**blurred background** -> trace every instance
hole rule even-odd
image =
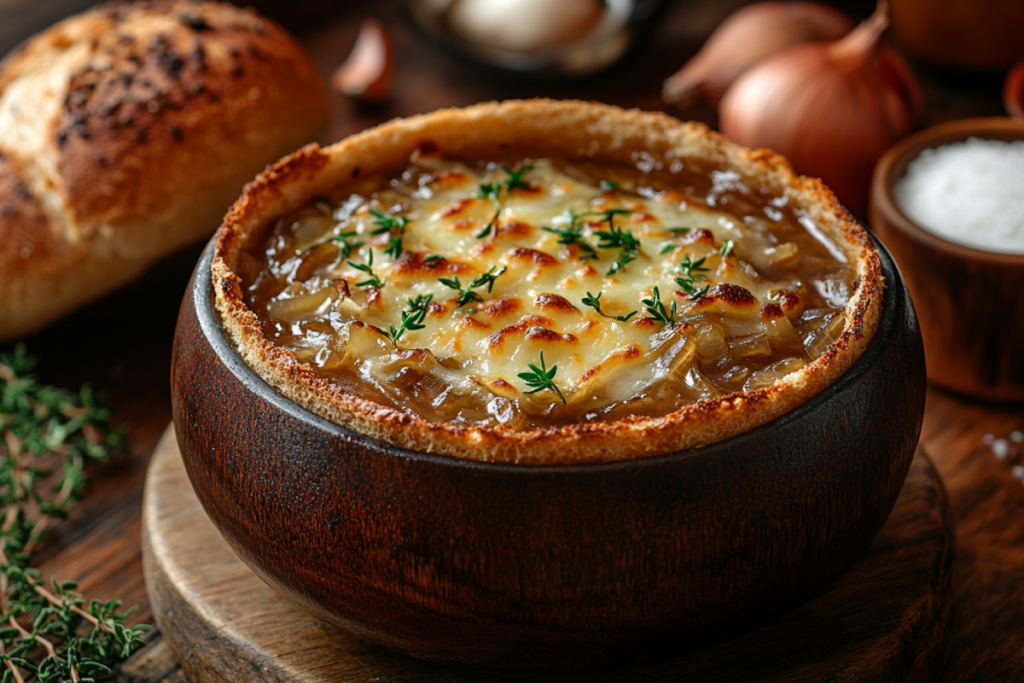
[[[497,17],[533,15],[539,23],[573,20],[571,9],[540,11],[536,8],[580,5],[573,0],[517,0],[524,10],[516,12],[516,0],[381,0],[374,2],[260,0],[239,5],[252,6],[294,31],[310,51],[325,78],[344,62],[355,42],[361,18],[381,19],[395,46],[394,77],[387,99],[372,112],[339,95],[335,122],[329,134],[332,140],[389,118],[485,100],[537,96],[585,98],[644,108],[669,110],[678,116],[718,125],[714,108],[700,104],[677,110],[661,101],[662,82],[695,55],[709,35],[735,10],[751,3],[741,0],[605,0],[606,12],[629,19],[627,38],[611,33],[600,43],[625,42],[629,50],[618,60],[619,43],[603,57],[613,62],[602,70],[582,76],[552,74],[550,67],[535,74],[489,68],[458,44],[459,35],[442,20],[433,23],[423,18],[438,14],[450,17],[460,3],[484,8],[476,13],[485,15],[490,7]],[[1019,0],[991,0],[981,3],[964,0],[891,0],[894,28],[884,37],[909,64],[923,89],[926,105],[919,127],[957,118],[1005,114],[999,93],[1012,57],[1024,57],[1024,40],[1019,40],[1024,23],[1024,3]],[[95,4],[85,0],[0,0],[0,54],[7,54],[24,39],[60,19]],[[877,4],[871,0],[824,0],[857,22],[871,15]],[[484,24],[478,35],[487,43],[490,37]],[[937,64],[935,57],[952,64]]]

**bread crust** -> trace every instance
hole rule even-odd
[[[483,104],[463,109],[450,109],[392,122],[351,137],[325,149],[310,145],[270,168],[248,186],[217,232],[212,270],[216,305],[225,329],[242,357],[262,378],[298,404],[342,426],[401,447],[473,460],[538,465],[600,462],[646,457],[709,444],[750,430],[780,416],[814,396],[848,370],[865,349],[880,323],[883,288],[879,259],[869,237],[819,180],[795,175],[786,160],[767,150],[746,151],[699,123],[684,123],[665,115],[584,102],[531,100]],[[785,194],[842,248],[858,272],[857,287],[847,305],[845,330],[821,357],[767,388],[700,401],[661,417],[631,417],[610,423],[591,423],[521,432],[504,427],[466,427],[430,422],[349,394],[265,339],[255,313],[245,305],[236,269],[241,249],[258,247],[271,220],[329,191],[341,181],[364,172],[401,169],[413,150],[431,144],[453,157],[482,158],[512,150],[544,150],[555,156],[633,163],[642,151],[661,163],[695,158],[735,169],[755,185]]]
[[[0,196],[0,342],[28,334],[71,310],[137,277],[152,262],[211,233],[244,183],[268,163],[312,140],[325,125],[330,110],[326,89],[301,46],[279,26],[248,11],[224,4],[179,0],[156,0],[129,4],[109,4],[63,21],[34,37],[0,63],[0,186],[17,189]]]

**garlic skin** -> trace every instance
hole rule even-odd
[[[881,44],[881,37],[888,23],[883,2],[876,13],[843,39],[832,43],[814,43],[790,47],[749,70],[726,92],[720,106],[720,129],[727,137],[744,146],[769,148],[786,157],[799,174],[820,177],[855,215],[865,216],[871,173],[878,159],[892,144],[912,131],[923,107],[920,89],[908,68],[897,55]]]
[[[806,42],[836,40],[849,33],[855,25],[843,12],[817,2],[797,2],[765,1],[740,8],[727,17],[710,36],[699,52],[677,72],[663,82],[662,96],[665,102],[684,109],[699,98],[716,107],[731,84],[743,73],[765,58],[790,46]]]
[[[386,100],[390,93],[395,61],[393,43],[387,30],[380,21],[370,18],[363,22],[351,53],[344,63],[332,74],[331,83],[334,89],[359,101],[369,104],[379,104]]]
[[[450,25],[455,32],[471,42],[513,52],[528,53],[577,40],[587,35],[599,24],[606,10],[602,0],[456,0],[450,11]]]

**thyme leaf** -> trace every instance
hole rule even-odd
[[[417,296],[407,300],[408,308],[402,310],[402,321],[398,328],[391,325],[385,334],[397,349],[399,340],[406,331],[424,329],[423,321],[427,313],[429,304],[434,296],[431,294]]]
[[[690,254],[686,254],[679,267],[683,277],[675,277],[676,284],[685,292],[690,296],[691,300],[697,300],[707,295],[710,289],[710,285],[706,285],[702,288],[696,287],[696,281],[702,279],[707,279],[704,273],[710,270],[703,266],[707,257],[703,257],[695,261],[691,260]]]
[[[529,182],[522,180],[526,173],[535,168],[533,164],[528,164],[515,171],[506,166],[502,167],[507,177],[504,184],[509,193],[518,188],[528,189],[530,186]]]
[[[550,369],[546,368],[543,354],[543,350],[540,353],[540,367],[532,363],[528,364],[530,372],[519,373],[518,376],[530,387],[535,387],[530,391],[525,391],[528,395],[545,390],[549,390],[557,394],[563,403],[567,403],[565,398],[553,380],[557,370],[557,365],[552,366]]]
[[[530,188],[530,183],[522,179],[526,173],[535,168],[534,165],[526,164],[516,171],[506,166],[501,166],[507,178],[501,182],[491,182],[478,185],[478,198],[489,199],[494,203],[496,210],[489,222],[474,236],[478,239],[482,239],[491,235],[494,227],[504,207],[502,198],[503,190],[506,197],[518,188]]]
[[[491,293],[496,279],[507,270],[503,267],[499,268],[494,266],[485,273],[479,275],[475,278],[467,285],[463,287],[458,277],[453,279],[443,278],[437,279],[441,284],[449,288],[459,291],[458,304],[457,308],[460,308],[466,304],[473,301],[483,301],[482,296],[473,290],[487,285],[487,293]]]
[[[654,287],[651,299],[643,299],[641,302],[650,318],[666,325],[670,325],[674,323],[676,314],[676,304],[673,300],[669,311],[667,311],[661,299],[658,287]]]
[[[602,316],[608,318],[612,318],[621,322],[626,322],[632,317],[639,313],[635,310],[626,315],[612,316],[603,312],[600,306],[600,299],[603,293],[604,292],[600,292],[595,296],[590,292],[588,291],[582,301],[584,305],[594,308],[597,313]]]
[[[600,218],[600,222],[607,222],[609,230],[595,230],[593,234],[599,238],[598,248],[618,248],[619,251],[615,260],[606,275],[611,276],[617,274],[623,270],[627,264],[639,257],[641,243],[631,232],[615,226],[614,221],[614,215],[629,214],[633,212],[623,209],[613,209],[602,212],[584,212],[576,217],[583,217],[594,215]]]
[[[701,288],[697,288],[692,279],[681,278],[677,277],[675,280],[682,290],[688,294],[691,300],[698,300],[706,296],[710,289],[710,285],[706,285]]]
[[[580,250],[585,253],[587,258],[599,259],[598,253],[594,247],[587,242],[583,234],[583,227],[572,220],[569,227],[563,228],[541,227],[542,230],[559,236],[558,244],[575,244],[579,245]]]
[[[695,261],[692,261],[689,254],[686,254],[679,267],[684,276],[692,280],[699,279],[705,279],[706,276],[702,274],[708,272],[709,268],[703,266],[707,257],[701,258]]]
[[[367,257],[367,263],[364,264],[348,261],[348,265],[357,270],[366,273],[371,277],[355,284],[359,287],[366,286],[381,289],[386,285],[386,279],[382,281],[374,272],[372,268],[373,264],[373,250],[369,249]]]
[[[388,232],[394,229],[404,230],[405,226],[409,223],[409,219],[405,217],[394,216],[378,209],[371,208],[370,212],[374,217],[373,223],[378,227],[372,230],[370,234],[374,236]]]
[[[393,235],[383,252],[394,260],[399,258],[403,250],[402,242],[406,226],[410,222],[408,218],[399,216],[394,216],[377,209],[369,209],[374,218],[374,224],[378,226],[369,233],[374,236],[398,230],[398,235]]]

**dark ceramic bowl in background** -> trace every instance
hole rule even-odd
[[[272,389],[241,361],[223,334],[211,302],[210,249],[198,265],[177,325],[172,372],[174,422],[184,461],[200,502],[239,556],[268,583],[315,614],[372,641],[420,657],[519,667],[595,667],[690,651],[752,629],[807,600],[851,564],[881,529],[903,484],[919,436],[924,408],[924,359],[916,317],[896,266],[882,249],[885,303],[881,326],[863,356],[838,381],[790,413],[756,430],[703,448],[621,462],[572,466],[524,466],[480,463],[400,449],[341,428],[301,408]]]
[[[908,164],[924,150],[974,137],[1005,141],[1024,140],[1024,122],[1001,117],[960,120],[937,125],[906,138],[885,153],[876,166],[872,182],[869,215],[872,228],[891,250],[904,275],[919,317],[927,358],[929,380],[956,391],[989,400],[1024,402],[1024,255],[995,253],[953,243],[916,225],[899,209],[892,195],[893,185],[905,174]]]

